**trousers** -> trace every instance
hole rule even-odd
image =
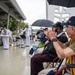
[[[39,72],[44,69],[43,66],[43,62],[52,62],[54,58],[55,57],[48,56],[47,54],[43,54],[43,56],[40,52],[39,54],[35,54],[31,59],[31,75],[38,75]]]

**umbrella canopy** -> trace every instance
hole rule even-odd
[[[34,26],[45,27],[49,27],[53,25],[53,22],[49,20],[41,19],[37,20],[31,25]]]
[[[47,0],[49,4],[61,6],[68,7],[75,7],[75,0]]]

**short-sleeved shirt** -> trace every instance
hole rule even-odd
[[[69,46],[70,42],[70,41],[66,43],[66,46],[70,48],[74,51],[75,51],[75,40],[73,44]]]

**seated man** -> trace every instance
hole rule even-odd
[[[43,53],[36,54],[31,58],[31,75],[37,75],[42,69],[45,69],[43,68],[43,62],[51,62],[58,55],[56,54],[55,50],[53,50],[54,49],[53,46],[52,46],[52,48],[51,48],[52,50],[50,50],[48,54],[46,53],[46,54],[45,53],[43,54]],[[63,43],[67,42],[68,40],[64,32],[61,31],[63,30],[63,27],[60,22],[56,23],[56,26],[54,28],[56,27],[57,28],[57,30],[55,30],[57,35],[57,39]],[[51,43],[51,40],[50,43]],[[51,51],[53,51],[51,52]],[[53,54],[51,55],[51,54]],[[47,30],[46,30],[47,31]],[[62,39],[63,39],[63,40]],[[52,44],[51,44],[52,45]],[[53,55],[53,56],[52,55]]]
[[[44,33],[44,31],[40,31],[43,33],[40,34],[39,32],[37,36],[39,37],[40,41],[38,45],[33,45],[30,50],[29,54],[31,54],[31,55],[35,52],[36,54],[36,51],[38,48],[41,48],[45,46],[45,42],[49,39],[48,38]],[[47,30],[47,28],[43,29],[46,30]],[[36,47],[36,50],[35,49]]]
[[[43,30],[39,30],[36,35],[37,35],[37,37],[40,41],[41,42],[43,43],[47,40],[46,35],[45,35]],[[45,29],[47,29],[46,27]]]

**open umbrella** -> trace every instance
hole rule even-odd
[[[62,6],[67,7],[75,7],[75,0],[47,0],[49,4],[54,5]]]
[[[33,26],[45,27],[49,27],[53,25],[53,22],[49,20],[43,19],[38,19],[40,20],[36,20],[32,25]]]

